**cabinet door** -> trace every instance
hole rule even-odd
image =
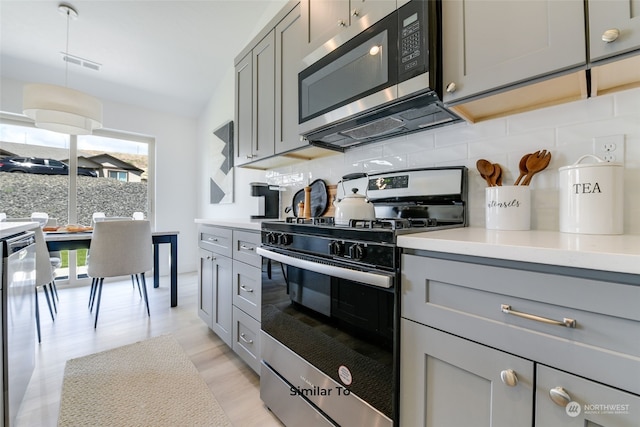
[[[536,391],[536,408],[535,412],[536,426],[589,427],[640,427],[640,396],[631,394],[560,371],[539,364],[537,368]],[[557,403],[551,399],[552,392]]]
[[[629,51],[640,49],[640,1],[618,0],[588,0],[589,14],[589,35],[590,61],[592,62]],[[609,42],[603,41],[603,35],[609,30],[618,30],[620,36]]]
[[[332,38],[346,27],[349,27],[349,0],[305,0],[301,1],[303,17],[305,21],[307,51],[309,52],[314,50]]]
[[[275,153],[282,153],[299,147],[306,144],[301,139],[298,132],[298,74],[302,65],[301,61],[305,44],[302,18],[299,4],[275,27],[276,43],[276,80],[275,103],[276,107],[275,126],[276,137],[275,142]]]
[[[198,281],[198,293],[197,297],[198,309],[198,315],[211,329],[213,316],[213,296],[214,271],[212,257],[213,259],[213,254],[207,250],[199,249],[199,256]]]
[[[253,77],[254,87],[253,110],[253,142],[251,160],[257,160],[274,154],[275,138],[275,42],[274,30],[252,49],[253,61]]]
[[[402,318],[401,327],[401,376],[400,417],[402,426],[448,427],[475,426],[510,427],[531,427],[533,414],[533,390],[534,368],[533,362],[442,332]],[[516,384],[508,385],[501,380],[502,372],[512,370],[517,380]]]
[[[234,164],[239,165],[243,164],[251,160],[252,151],[253,125],[253,88],[252,55],[249,53],[235,66],[235,118],[234,141]]]
[[[550,0],[497,1],[492,0],[444,0],[443,5],[443,74],[445,88],[455,83],[455,91],[444,93],[445,102],[452,102],[554,73],[586,65],[586,46],[584,24],[584,8],[582,0],[568,0],[564,1]]]
[[[212,313],[212,321],[211,328],[227,345],[232,346],[232,295],[233,291],[232,260],[229,258],[221,256],[215,256],[212,263],[213,267],[213,275],[212,304],[213,308]]]

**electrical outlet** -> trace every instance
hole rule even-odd
[[[615,135],[595,137],[593,139],[593,153],[597,156],[608,162],[625,163],[625,140],[624,135],[620,135]]]

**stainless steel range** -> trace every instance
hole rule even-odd
[[[348,226],[335,225],[333,219],[324,217],[310,219],[290,218],[285,221],[264,222],[262,226],[262,245],[257,252],[269,261],[267,274],[263,276],[261,333],[262,363],[260,387],[262,400],[286,426],[399,426],[399,379],[400,252],[396,244],[397,235],[464,226],[467,220],[467,169],[463,167],[443,167],[388,172],[362,177],[344,183],[346,188],[358,188],[375,206],[376,220],[351,219]]]

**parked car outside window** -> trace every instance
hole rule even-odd
[[[19,157],[15,156],[0,159],[0,171],[7,172],[13,172],[54,175],[68,175],[69,171],[68,165],[55,159],[28,157]],[[97,172],[87,168],[78,167],[78,175],[82,176],[97,177]]]

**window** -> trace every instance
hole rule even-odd
[[[112,171],[108,171],[108,174],[109,178],[113,178],[118,180],[120,181],[127,182],[128,180],[128,176],[127,172],[121,171],[116,171],[110,170]]]
[[[19,156],[39,168],[23,171],[27,173],[0,172],[0,211],[10,218],[29,218],[32,212],[47,212],[51,220],[60,226],[68,224],[91,225],[93,212],[104,212],[106,216],[131,217],[134,212],[141,212],[153,223],[153,211],[149,201],[149,194],[153,194],[150,166],[154,163],[149,156],[153,152],[154,138],[132,136],[124,133],[101,130],[93,135],[79,136],[69,136],[36,128],[28,123],[8,119],[2,114],[0,122],[0,159],[10,156]],[[65,263],[64,270],[57,272],[58,277],[68,276],[70,283],[74,281],[86,271],[84,264],[85,254],[80,251],[61,254]]]

